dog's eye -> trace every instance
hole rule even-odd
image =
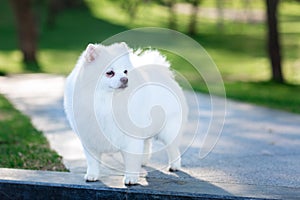
[[[113,77],[115,75],[114,71],[108,71],[110,72],[106,72],[106,75],[109,77]]]
[[[126,70],[124,70],[124,73],[127,74],[129,72]]]

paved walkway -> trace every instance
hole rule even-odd
[[[202,159],[199,158],[199,144],[201,137],[197,137],[195,141],[183,156],[183,172],[174,175],[161,168],[157,158],[153,158],[154,164],[146,169],[161,169],[157,171],[150,172],[142,178],[142,185],[147,185],[152,189],[162,190],[167,188],[184,192],[205,192],[209,194],[216,194],[268,198],[300,199],[300,115],[292,114],[227,100],[227,116],[221,137],[212,152]],[[52,148],[62,155],[65,164],[72,173],[83,174],[85,170],[85,162],[80,143],[77,137],[70,129],[64,114],[62,97],[65,77],[45,74],[29,74],[27,75],[17,75],[9,77],[0,77],[0,91],[20,110],[31,118],[34,125],[45,134]],[[200,110],[201,131],[207,128],[210,117],[210,98],[206,95],[199,94]],[[120,173],[113,171],[104,172],[103,178],[109,173],[116,176],[112,180],[121,178]],[[109,183],[110,178],[104,180],[107,186],[117,186]],[[154,183],[161,183],[165,186],[158,185]]]
[[[265,21],[265,11],[262,9],[254,9],[251,4],[250,0],[246,6],[245,4],[243,9],[225,8],[216,8],[219,6],[208,8],[199,6],[198,16],[205,19],[206,18],[212,19],[227,20],[238,22],[257,23],[261,23]],[[176,11],[183,14],[190,15],[192,10],[192,5],[188,3],[177,3],[175,7]]]

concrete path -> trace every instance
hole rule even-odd
[[[141,181],[143,186],[148,185],[151,190],[172,190],[193,193],[202,192],[206,194],[266,198],[293,199],[300,199],[300,115],[292,114],[227,100],[227,116],[222,133],[214,149],[205,158],[199,159],[199,145],[203,136],[198,136],[195,141],[185,153],[182,158],[183,172],[175,174],[168,173],[159,162],[161,158],[152,158],[154,164],[145,169],[150,172],[144,175]],[[26,75],[17,75],[9,77],[0,77],[0,91],[20,110],[31,118],[36,128],[43,131],[53,149],[63,156],[65,165],[74,173],[81,175],[85,172],[85,162],[80,143],[77,137],[70,129],[64,114],[62,97],[64,85],[64,77],[60,76],[44,74],[30,74]],[[210,119],[210,98],[206,95],[198,94],[197,97],[200,103],[200,112],[201,130],[206,130]],[[115,171],[105,171],[102,176],[106,186],[113,187],[122,187],[116,185],[113,180],[110,184],[109,172],[112,180],[121,179],[120,173]]]
[[[223,20],[227,20],[236,22],[257,23],[263,23],[265,20],[265,11],[262,9],[256,9],[252,7],[254,5],[251,5],[251,1],[249,1],[247,6],[245,3],[244,8],[240,9],[228,8],[220,7],[219,9],[217,4],[216,7],[207,8],[209,7],[203,7],[199,6],[198,16],[205,19],[205,18]],[[190,15],[192,10],[192,5],[188,3],[177,3],[175,6],[176,11],[179,13],[183,14]]]

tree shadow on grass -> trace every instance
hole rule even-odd
[[[58,16],[56,26],[51,29],[44,27],[40,42],[40,48],[43,49],[68,50],[78,50],[82,51],[88,43],[99,43],[108,38],[123,31],[129,30],[126,27],[113,24],[103,20],[98,19],[92,15],[91,11],[86,8],[75,8],[73,9],[67,10],[62,13]]]

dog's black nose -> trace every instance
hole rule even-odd
[[[128,78],[127,77],[122,77],[120,80],[123,84],[127,84],[128,82]]]

